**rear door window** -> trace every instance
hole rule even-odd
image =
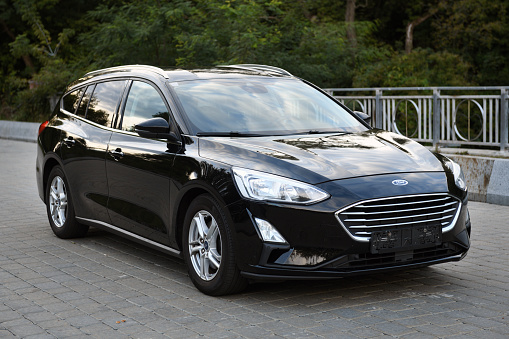
[[[86,117],[87,119],[103,126],[111,127],[121,96],[125,86],[125,81],[110,81],[97,84],[89,102]]]

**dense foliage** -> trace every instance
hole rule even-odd
[[[0,0],[0,41],[2,53],[0,57],[0,118],[38,121],[50,111],[49,98],[62,91],[67,82],[93,69],[123,64],[149,64],[167,67],[208,67],[219,64],[242,63],[260,63],[282,67],[323,87],[427,86],[468,85],[506,85],[509,77],[509,27],[506,16],[509,5],[505,0],[319,0],[280,1],[276,0],[72,0]]]

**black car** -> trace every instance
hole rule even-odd
[[[68,87],[51,119],[40,126],[38,140],[37,179],[40,196],[45,203],[51,228],[59,238],[83,237],[90,226],[107,230],[184,259],[192,282],[205,294],[218,295],[239,292],[249,281],[330,278],[428,265],[463,259],[470,246],[470,220],[467,208],[467,190],[461,170],[456,163],[400,135],[372,128],[365,122],[366,116],[352,112],[317,87],[279,68],[252,64],[223,66],[202,70],[165,70],[150,66],[122,66],[91,72]]]

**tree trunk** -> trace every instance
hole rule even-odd
[[[33,63],[29,55],[22,55],[22,58],[26,66],[32,75],[34,74],[34,68]],[[5,32],[10,36],[13,41],[16,40],[16,36],[14,34],[9,28],[3,19],[0,19],[0,23],[2,26]]]
[[[438,10],[434,9],[427,14],[414,20],[407,24],[406,31],[405,48],[405,52],[406,54],[410,54],[412,52],[413,48],[413,34],[415,27],[419,25],[433,15]]]
[[[347,38],[350,43],[351,46],[355,48],[357,45],[355,27],[354,25],[355,21],[355,16],[356,0],[347,0],[346,3],[346,9],[345,18],[346,28]]]

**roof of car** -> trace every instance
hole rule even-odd
[[[146,65],[130,65],[111,67],[90,72],[85,74],[78,82],[84,81],[96,76],[105,75],[116,73],[140,73],[149,72],[163,77],[171,81],[180,81],[191,80],[199,78],[208,78],[240,75],[238,76],[248,75],[252,75],[276,77],[292,77],[292,74],[285,70],[277,67],[264,65],[252,64],[240,64],[236,65],[219,65],[213,68],[207,69],[195,69],[191,70],[177,69],[163,69],[158,67]]]

